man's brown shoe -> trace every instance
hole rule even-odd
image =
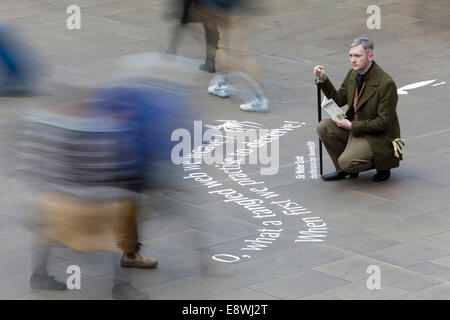
[[[157,260],[153,258],[146,258],[142,256],[139,252],[136,252],[132,254],[123,254],[121,261],[121,266],[125,268],[128,267],[141,268],[146,269],[151,268],[155,268],[157,265]],[[135,257],[130,259],[130,255]]]

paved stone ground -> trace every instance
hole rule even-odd
[[[205,91],[211,76],[196,69],[204,51],[200,26],[191,26],[180,44],[179,55],[187,57],[177,62],[192,90],[198,119],[214,125],[220,119],[258,122],[265,128],[279,128],[288,120],[306,124],[280,137],[280,169],[276,175],[260,175],[259,166],[243,165],[244,172],[279,196],[267,200],[231,180],[214,166],[203,165],[201,169],[223,185],[209,189],[190,179],[183,179],[187,174],[179,167],[161,165],[152,175],[157,186],[147,192],[140,225],[144,254],[158,258],[160,266],[154,270],[131,270],[135,285],[156,299],[449,299],[450,293],[450,132],[447,103],[450,95],[450,3],[446,0],[362,0],[319,0],[315,1],[275,0],[270,2],[270,9],[252,18],[256,29],[253,47],[271,103],[271,112],[264,114],[243,113],[236,98],[223,100],[207,95]],[[316,141],[316,88],[313,83],[312,68],[321,63],[337,87],[349,68],[347,46],[353,38],[364,35],[374,40],[376,61],[393,77],[399,87],[426,80],[436,81],[399,96],[398,110],[403,137],[406,141],[405,159],[388,181],[375,184],[370,179],[374,171],[361,174],[359,179],[333,182],[310,178],[308,141]],[[165,11],[164,0],[1,0],[0,5],[0,22],[20,26],[28,40],[39,50],[50,68],[42,87],[48,89],[45,83],[64,83],[72,85],[97,86],[117,75],[117,62],[122,56],[144,53],[137,61],[156,61],[155,52],[163,51],[173,30],[170,22],[162,18]],[[1,157],[0,214],[0,299],[110,299],[113,270],[110,257],[102,254],[83,256],[59,245],[52,250],[49,271],[65,282],[67,265],[78,264],[82,271],[82,289],[59,292],[32,290],[28,286],[31,253],[38,249],[25,223],[24,195],[35,187],[9,175],[12,156],[11,123],[24,107],[33,106],[37,98],[0,98]],[[275,212],[283,226],[266,226],[267,229],[283,229],[279,238],[260,250],[239,250],[261,235],[262,222],[270,219],[255,219],[250,211],[234,203],[225,203],[223,196],[207,191],[233,189],[250,197],[264,199],[264,204]],[[298,242],[299,232],[309,229],[302,217],[317,217],[325,223],[328,232],[322,242]],[[66,7],[75,3],[82,9],[82,30],[66,29]],[[311,211],[303,216],[286,216],[281,207],[269,202],[287,200],[295,202]],[[368,6],[374,4],[381,8],[381,30],[368,30],[366,23]],[[365,284],[368,278],[367,267],[377,265],[381,271],[381,290],[369,290]],[[296,156],[305,156],[306,179],[296,179]],[[228,254],[241,258],[236,263],[225,263],[211,259],[216,254]],[[333,170],[331,160],[324,154],[324,173]],[[163,73],[162,63],[151,70],[160,77]]]

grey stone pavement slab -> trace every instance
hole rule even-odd
[[[204,35],[200,24],[190,24],[179,41],[178,58],[160,58],[174,32],[174,22],[166,17],[166,0],[1,0],[0,5],[0,22],[20,27],[23,38],[45,61],[45,76],[40,85],[43,95],[35,97],[0,97],[0,299],[40,300],[65,299],[110,299],[115,270],[119,264],[120,254],[81,254],[61,245],[55,245],[50,252],[47,270],[60,281],[67,279],[66,267],[75,264],[81,267],[81,289],[58,292],[30,289],[28,283],[32,271],[31,254],[40,251],[29,228],[34,208],[26,201],[40,186],[12,175],[17,155],[14,149],[15,121],[25,108],[37,106],[57,85],[95,88],[131,75],[153,76],[188,87],[186,96],[197,119],[214,126],[222,119],[259,123],[263,129],[277,129],[289,120],[303,125],[279,137],[278,170],[274,175],[261,175],[261,164],[242,165],[242,171],[272,194],[264,196],[238,184],[213,165],[201,164],[201,170],[223,185],[210,189],[191,179],[181,166],[161,162],[153,165],[150,175],[152,186],[144,195],[139,223],[142,254],[159,259],[158,268],[150,270],[127,270],[136,288],[149,294],[151,299],[220,299],[229,300],[314,299],[450,299],[450,131],[448,102],[450,98],[450,4],[448,0],[395,0],[377,1],[381,14],[381,29],[368,29],[366,9],[375,2],[368,0],[281,0],[265,1],[266,10],[247,19],[253,25],[251,52],[258,64],[271,108],[269,113],[246,113],[239,110],[240,99],[221,99],[208,95],[206,89],[212,76],[197,69],[204,56]],[[370,181],[374,171],[362,173],[358,179],[327,182],[312,178],[309,143],[314,142],[314,150],[318,154],[316,92],[312,71],[315,65],[324,65],[335,86],[339,86],[350,66],[348,62],[348,43],[358,36],[366,36],[375,41],[375,59],[394,79],[398,88],[428,80],[433,82],[400,95],[397,110],[405,142],[404,159],[388,181],[377,183]],[[208,193],[221,188],[234,190],[248,197],[263,200],[263,205],[275,214],[262,220],[237,203],[226,203],[222,195]],[[68,30],[66,8],[74,4],[81,8],[81,30]],[[370,290],[367,284],[370,266],[379,267],[381,288]],[[281,205],[288,201],[309,211],[302,215],[287,215]],[[297,157],[304,157],[305,178],[296,178]],[[335,170],[324,148],[324,174]],[[313,237],[307,229],[319,225],[326,230]]]

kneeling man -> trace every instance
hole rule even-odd
[[[347,74],[338,92],[326,75],[323,65],[314,67],[314,73],[321,89],[328,99],[333,99],[338,106],[349,105],[344,119],[340,120],[336,118],[322,120],[317,127],[317,131],[335,166],[336,172],[324,175],[322,180],[329,181],[344,179],[348,176],[356,178],[360,172],[376,168],[377,172],[372,181],[383,181],[390,178],[390,169],[400,166],[398,161],[402,160],[401,149],[403,142],[400,138],[400,127],[396,111],[397,101],[397,87],[393,80],[373,59],[373,42],[366,38],[357,38],[350,44],[349,55],[352,68]]]

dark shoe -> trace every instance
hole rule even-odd
[[[390,175],[390,170],[377,170],[377,173],[373,176],[372,180],[376,182],[384,181],[389,179]]]
[[[324,175],[322,178],[325,181],[334,181],[341,180],[347,177],[348,176],[350,176],[350,178],[357,178],[359,174],[360,173],[356,173],[338,172],[335,172]]]
[[[340,172],[335,172],[337,171],[330,173],[323,176],[322,179],[325,181],[333,181],[345,179],[348,176],[350,176],[350,178],[358,178],[359,173],[349,173],[344,171]]]
[[[127,253],[123,255],[121,261],[121,266],[124,267],[130,267],[147,269],[151,268],[155,268],[157,265],[157,260],[153,258],[146,258],[142,256],[139,252],[135,252],[133,258],[130,258]]]
[[[210,59],[206,59],[204,63],[199,66],[199,69],[205,71],[209,72],[210,73],[214,73],[216,72],[215,67],[215,61]]]
[[[67,289],[67,287],[66,283],[60,282],[55,280],[54,277],[48,275],[44,275],[36,273],[33,273],[31,277],[30,278],[29,284],[32,289],[36,289],[53,290],[62,291]]]
[[[149,299],[149,295],[138,290],[128,283],[116,283],[113,287],[112,292],[112,296],[114,299],[123,300],[147,300]]]

